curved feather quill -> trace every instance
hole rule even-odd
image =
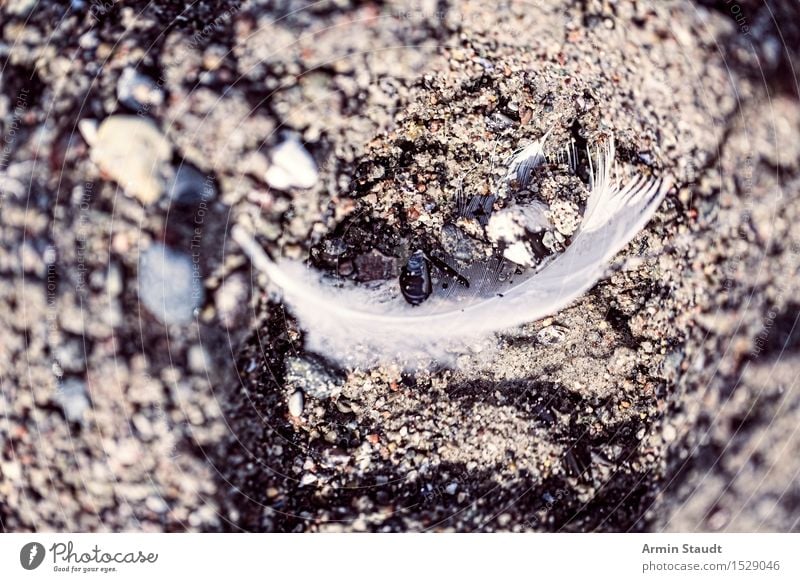
[[[451,363],[457,355],[498,332],[551,315],[568,305],[596,283],[604,274],[608,263],[644,226],[659,205],[670,185],[660,179],[639,177],[623,186],[612,178],[613,142],[609,141],[592,170],[591,191],[581,226],[566,250],[525,280],[517,281],[489,297],[469,296],[456,299],[433,296],[421,306],[413,307],[405,303],[396,291],[396,284],[376,290],[328,279],[298,262],[270,259],[252,237],[239,227],[234,228],[232,235],[256,267],[267,274],[272,284],[281,289],[284,301],[292,310],[307,334],[307,348],[332,358],[347,366],[369,366],[381,363],[395,363],[408,369],[432,362]]]

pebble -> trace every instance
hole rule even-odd
[[[0,475],[4,476],[7,482],[14,483],[18,483],[20,478],[22,477],[22,469],[19,463],[15,461],[4,462],[6,461],[0,461]]]
[[[332,262],[338,260],[340,256],[346,252],[348,248],[346,242],[339,237],[324,240],[322,248],[322,257],[327,261]]]
[[[311,359],[296,357],[286,359],[286,382],[287,386],[319,399],[327,399],[339,391],[342,383],[339,379],[329,373],[326,367]]]
[[[311,473],[307,473],[302,476],[300,483],[300,486],[307,486],[313,484],[317,481],[317,477],[313,474]]]
[[[109,262],[105,284],[107,294],[111,297],[118,297],[124,289],[123,275],[120,266],[115,262]]]
[[[288,408],[291,415],[296,418],[301,416],[303,412],[304,408],[304,393],[300,390],[296,390],[290,395],[288,402]]]
[[[223,326],[227,328],[235,327],[241,322],[245,320],[247,315],[250,295],[250,290],[249,282],[241,273],[236,273],[225,278],[223,282],[215,294],[214,300],[219,319]]]
[[[204,298],[203,284],[191,257],[185,254],[171,249],[159,243],[155,243],[142,253],[139,266],[139,297],[146,308],[164,324],[186,324],[194,318],[195,310],[202,305]]]
[[[198,374],[202,374],[208,372],[208,355],[202,344],[196,344],[189,348],[188,355],[188,364],[191,371]]]
[[[86,355],[84,349],[84,345],[82,339],[74,339],[66,341],[53,349],[54,356],[62,371],[74,373],[80,373],[85,369],[86,363]]]
[[[128,67],[123,71],[118,80],[117,87],[117,98],[122,104],[131,109],[138,111],[146,111],[153,106],[158,106],[162,104],[164,99],[164,95],[162,91],[153,79],[145,75],[138,73],[135,69]]]
[[[90,402],[87,395],[85,383],[77,379],[71,378],[66,380],[60,385],[57,400],[63,411],[65,416],[68,421],[78,423],[82,422],[85,411],[89,408]]]
[[[172,146],[153,121],[138,116],[126,115],[114,115],[105,119],[95,131],[92,125],[85,120],[79,124],[80,130],[91,147],[91,159],[101,170],[119,184],[127,195],[134,197],[146,205],[153,203],[161,196],[164,186],[162,171],[172,155]]]
[[[164,500],[160,497],[155,496],[151,496],[146,499],[145,504],[147,508],[155,513],[163,513],[168,510],[168,506]]]
[[[21,17],[28,16],[36,4],[38,0],[10,0],[6,9],[8,13]]]
[[[451,223],[447,223],[441,228],[440,240],[444,251],[461,261],[473,261],[480,260],[484,254],[480,244],[475,240],[462,231],[459,227]]]
[[[135,414],[132,418],[132,423],[139,435],[143,440],[147,440],[153,436],[153,427],[151,422],[144,414]]]
[[[551,325],[543,328],[536,334],[537,341],[543,345],[547,345],[548,346],[557,344],[564,340],[566,336],[566,328],[557,324],[555,325]]]
[[[397,259],[385,255],[374,249],[368,253],[357,256],[354,260],[357,273],[357,281],[364,282],[381,281],[394,278],[398,275]]]
[[[167,187],[168,198],[175,204],[187,206],[194,206],[204,202],[209,202],[217,197],[217,191],[212,178],[206,175],[190,164],[183,162],[177,168]]]
[[[271,150],[270,155],[271,164],[265,175],[265,179],[269,186],[279,190],[285,190],[293,187],[305,189],[313,187],[317,182],[319,176],[317,166],[314,160],[296,136],[291,135]]]
[[[515,124],[515,121],[502,113],[496,112],[486,118],[486,124],[488,129],[493,132],[498,133],[510,128]]]
[[[669,443],[674,442],[677,437],[677,432],[675,428],[672,424],[666,424],[663,429],[663,437],[665,442]]]

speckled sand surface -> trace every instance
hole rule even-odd
[[[153,2],[47,4],[10,0],[0,10],[0,526],[4,531],[421,531],[800,531],[800,328],[800,196],[800,106],[795,72],[800,36],[796,3],[788,0],[488,2],[197,2],[181,11]],[[455,368],[404,373],[399,367],[343,371],[303,349],[303,333],[228,236],[236,223],[254,233],[269,251],[304,259],[362,283],[396,276],[410,244],[453,250],[442,228],[453,215],[455,193],[490,195],[508,155],[552,127],[555,142],[589,142],[613,132],[622,170],[668,176],[677,184],[649,224],[617,259],[609,276],[568,309],[502,336],[491,352],[461,356]],[[544,200],[581,203],[582,180],[543,180],[539,194]],[[106,133],[96,125],[114,114],[154,128]]]

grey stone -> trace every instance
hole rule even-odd
[[[63,411],[66,418],[71,422],[79,423],[83,421],[84,413],[89,408],[90,402],[86,390],[85,383],[77,379],[71,378],[66,380],[60,385],[57,400]]]
[[[190,164],[183,162],[176,169],[174,175],[170,181],[167,190],[170,201],[176,204],[190,206],[213,200],[217,197],[217,190],[212,178],[204,174]]]
[[[324,399],[330,397],[341,388],[341,381],[329,372],[321,363],[305,358],[294,357],[286,359],[286,383],[289,387],[300,390],[316,398]]]
[[[171,249],[157,242],[144,251],[140,259],[138,289],[140,299],[149,312],[166,324],[184,324],[192,321],[196,309],[202,305],[204,298],[204,289],[199,270],[199,265],[188,255]]]

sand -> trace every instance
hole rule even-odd
[[[2,153],[0,164],[0,524],[4,531],[792,531],[800,530],[798,349],[800,119],[796,78],[800,34],[794,2],[585,1],[479,2],[197,2],[183,13],[159,3],[73,3],[72,9],[18,0],[4,4],[0,28]],[[492,194],[507,155],[551,129],[553,141],[586,144],[613,133],[621,171],[667,176],[676,184],[647,226],[615,260],[608,276],[566,310],[511,331],[450,367],[407,372],[395,366],[350,371],[304,349],[304,332],[229,237],[233,224],[249,230],[268,251],[304,260],[364,284],[396,276],[411,245],[447,248],[442,229],[452,217],[459,187],[469,196]],[[152,120],[173,147],[173,159],[158,171],[164,190],[160,200],[140,199],[99,165],[77,123],[117,114]],[[201,278],[203,300],[189,323],[165,323],[139,295],[143,254],[161,244],[184,254],[162,278],[177,306],[190,299],[171,291],[170,273]],[[187,164],[213,195],[179,203],[169,180]],[[586,175],[544,184],[539,196],[579,204]],[[276,172],[285,139],[297,139],[314,160],[315,180],[305,160]],[[119,93],[120,79],[132,80],[138,71],[142,85]]]

